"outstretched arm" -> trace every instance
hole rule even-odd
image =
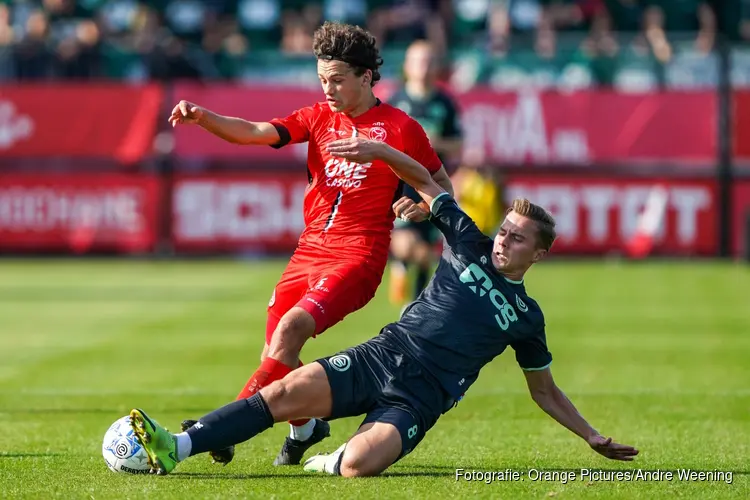
[[[202,118],[198,123],[201,127],[215,135],[231,143],[243,145],[270,145],[275,144],[280,140],[280,136],[276,128],[270,122],[252,122],[239,118],[223,116],[206,110]]]
[[[619,444],[599,434],[581,415],[572,403],[556,385],[553,379],[549,368],[536,371],[524,371],[528,387],[532,397],[539,407],[562,425],[586,441],[593,450],[610,459],[630,461],[639,451],[630,446]]]
[[[268,122],[252,122],[239,118],[220,115],[200,106],[183,100],[175,106],[169,119],[170,124],[174,127],[179,124],[196,124],[215,135],[231,143],[243,145],[272,145],[279,142],[280,136],[276,127]]]

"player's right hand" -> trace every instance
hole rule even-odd
[[[416,203],[409,197],[403,196],[397,201],[392,206],[395,215],[405,221],[417,222],[421,222],[427,219],[429,215],[429,211],[425,211],[420,205]]]
[[[612,440],[612,438],[606,438],[600,435],[594,435],[587,439],[589,446],[595,451],[605,457],[613,460],[632,461],[634,456],[638,455],[639,451],[631,446],[617,443]]]
[[[181,100],[173,109],[170,117],[168,121],[174,127],[178,124],[193,124],[198,122],[204,114],[204,109],[190,102],[183,100]]]

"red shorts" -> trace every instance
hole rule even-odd
[[[292,258],[276,286],[269,303],[266,330],[266,343],[270,344],[271,338],[282,316],[293,307],[297,306],[302,308],[312,315],[316,324],[315,335],[319,334],[338,323],[349,314],[363,307],[373,298],[382,278],[385,266],[385,259],[372,260],[368,259],[354,258],[350,260],[330,260],[295,254]]]

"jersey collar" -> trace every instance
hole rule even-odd
[[[490,267],[493,272],[497,275],[501,277],[506,281],[509,283],[516,285],[521,285],[525,284],[523,279],[519,280],[513,280],[507,277],[491,265]],[[490,257],[490,261],[491,263],[491,259]]]

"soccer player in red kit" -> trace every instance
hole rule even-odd
[[[296,111],[287,117],[266,122],[254,122],[218,115],[192,103],[181,101],[174,109],[170,118],[171,124],[195,123],[225,140],[239,144],[267,145],[277,148],[296,143],[308,142],[308,186],[304,201],[305,228],[293,255],[269,301],[265,345],[260,366],[236,398],[249,398],[261,388],[284,376],[301,365],[299,354],[306,341],[331,327],[369,302],[379,286],[387,263],[394,212],[405,220],[424,221],[429,211],[401,195],[402,183],[387,164],[403,160],[389,152],[402,151],[424,166],[440,186],[452,193],[450,180],[421,126],[402,111],[378,100],[371,89],[380,78],[378,69],[382,62],[374,37],[360,27],[327,22],[314,33],[313,48],[326,101]],[[329,435],[330,427],[324,420],[291,421],[291,432],[275,461],[275,465],[299,464],[306,450]],[[387,144],[382,157],[365,163],[357,163],[333,156],[325,149],[328,143],[348,136]],[[233,448],[211,452],[215,462],[228,463],[233,457]],[[196,423],[186,419],[183,430]]]

